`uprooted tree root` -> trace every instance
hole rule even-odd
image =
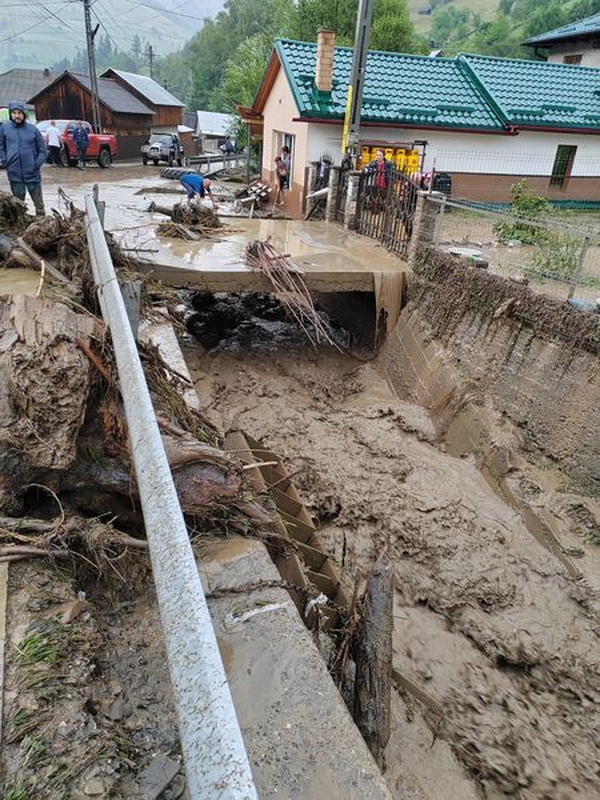
[[[23,232],[32,222],[35,219],[27,213],[27,209],[25,203],[8,193],[0,191],[0,233],[17,235]]]
[[[82,301],[84,306],[97,315],[99,310],[87,239],[84,212],[72,206],[68,219],[55,211],[50,215],[37,218],[28,226],[23,235],[23,239],[37,254],[52,261],[64,276],[81,287]],[[134,271],[136,262],[126,256],[110,234],[106,234],[106,239],[115,268]]]

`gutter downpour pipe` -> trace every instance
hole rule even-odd
[[[143,371],[110,254],[92,196],[85,195],[86,229],[92,265],[101,309],[112,338],[152,565],[156,593],[167,653],[169,669],[179,720],[179,728],[188,788],[192,800],[258,800],[248,759],[200,579]]]

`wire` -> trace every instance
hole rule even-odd
[[[144,2],[139,2],[135,7],[143,6],[150,9],[157,10],[161,12],[161,14],[168,14],[185,18],[198,20],[203,22],[206,21],[207,17],[200,17],[195,15],[191,15],[179,12],[174,11],[170,11],[159,6],[152,5]]]
[[[0,43],[6,41],[16,38],[46,22],[50,18],[46,16],[46,18],[37,22],[18,32],[16,32],[2,39],[0,39]]]

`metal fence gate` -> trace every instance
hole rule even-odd
[[[338,189],[335,201],[335,221],[342,224],[344,223],[349,171],[350,171],[348,167],[342,166],[339,171],[339,180]]]
[[[412,231],[414,215],[416,207],[418,187],[406,174],[390,166],[382,172],[368,171],[360,175],[357,203],[357,230],[361,233],[379,239],[388,249],[401,255],[406,255]]]

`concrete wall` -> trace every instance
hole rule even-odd
[[[390,381],[432,410],[441,429],[448,429],[452,418],[468,402],[477,407],[488,397],[497,412],[520,428],[524,445],[540,450],[581,480],[599,486],[598,464],[600,457],[600,342],[596,335],[597,318],[575,311],[562,301],[533,293],[526,287],[466,265],[461,260],[427,247],[421,250],[417,273],[409,289],[409,302],[402,313],[396,329],[382,354]],[[479,436],[481,432],[473,428],[465,434]]]

